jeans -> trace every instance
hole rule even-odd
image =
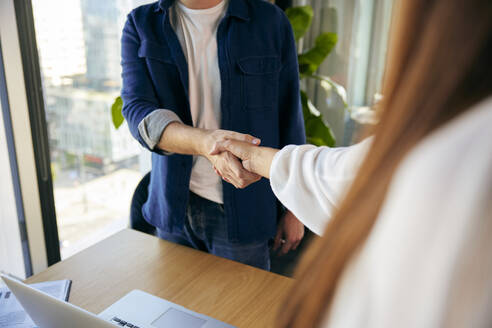
[[[190,247],[216,255],[225,258],[266,270],[270,270],[270,264],[269,245],[268,240],[246,244],[236,243],[232,243],[228,241],[227,228],[227,222],[223,205],[210,201],[190,192],[190,196],[183,231],[170,233],[157,228],[157,236],[165,240]]]

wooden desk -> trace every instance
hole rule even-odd
[[[94,313],[100,312],[133,289],[139,289],[238,327],[273,327],[280,303],[289,292],[293,282],[292,279],[271,273],[168,242],[133,230],[124,230],[28,279],[26,283],[31,283],[50,280],[69,279],[73,280],[70,302]]]

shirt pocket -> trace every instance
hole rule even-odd
[[[238,66],[241,73],[241,92],[243,109],[251,111],[271,110],[276,106],[278,97],[278,78],[280,67],[280,63],[278,57],[274,56],[259,56],[255,57],[246,57],[238,60]]]
[[[147,40],[143,40],[138,50],[138,55],[140,58],[144,58],[148,60],[152,63],[154,61],[158,61],[158,62],[167,64],[174,65],[174,61],[171,55],[169,48],[155,42]]]
[[[172,104],[172,99],[176,100],[177,97],[172,95],[178,95],[183,94],[182,85],[180,82],[180,77],[177,65],[176,65],[168,47],[155,42],[143,40],[138,50],[138,57],[142,60],[144,60],[147,68],[147,73],[153,85],[154,91],[160,103],[163,108],[174,108]]]

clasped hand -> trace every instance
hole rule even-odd
[[[261,141],[253,136],[236,132],[223,130],[216,130],[209,133],[208,141],[206,142],[208,150],[206,156],[213,165],[216,172],[219,175],[226,181],[232,184],[237,188],[244,188],[253,183],[261,179],[260,175],[251,172],[246,169],[240,159],[227,150],[223,149],[219,151],[211,151],[217,149],[217,145],[221,145],[228,140],[234,140],[244,142],[257,147]]]
[[[220,130],[216,132],[216,137],[209,153],[210,157],[216,160],[215,165],[217,173],[221,175],[225,180],[230,182],[239,188],[243,188],[248,185],[259,180],[263,176],[268,178],[271,165],[273,158],[278,150],[273,148],[263,147],[257,147],[261,141],[251,136],[232,132]],[[292,212],[286,211],[285,215],[280,218],[277,227],[277,231],[274,241],[273,249],[278,250],[281,255],[288,253],[291,250],[295,250],[299,245],[304,235],[304,225],[296,217]]]

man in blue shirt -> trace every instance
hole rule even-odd
[[[155,227],[159,236],[165,239],[268,270],[270,265],[269,252],[269,240],[274,237],[274,247],[285,253],[297,247],[304,235],[304,226],[288,211],[283,211],[275,198],[267,180],[245,170],[239,160],[228,152],[211,156],[212,146],[219,140],[235,139],[277,148],[290,144],[301,144],[306,141],[299,95],[299,81],[296,49],[290,24],[282,11],[275,6],[262,0],[162,0],[152,4],[138,7],[129,14],[123,32],[122,41],[123,113],[135,138],[145,147],[153,152],[149,197],[142,210],[146,220]]]

